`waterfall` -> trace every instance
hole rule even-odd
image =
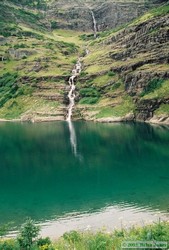
[[[75,82],[75,78],[80,74],[81,70],[81,58],[79,58],[72,72],[71,76],[70,76],[68,81],[70,88],[68,95],[69,101],[68,112],[66,120],[68,121],[69,130],[70,134],[70,142],[73,153],[75,156],[76,158],[77,156],[79,157],[77,154],[77,143],[75,130],[73,124],[71,120],[72,116],[72,112],[75,104],[75,96],[76,98],[75,91],[75,87],[76,89]]]
[[[94,13],[91,9],[91,13],[93,21],[94,34],[94,38],[98,37],[97,36],[97,25],[96,20],[94,14]]]
[[[76,98],[75,91],[75,78],[80,74],[81,70],[81,58],[79,58],[73,70],[72,71],[72,75],[70,77],[68,82],[70,87],[70,90],[68,94],[69,102],[68,110],[67,119],[66,119],[68,122],[71,121],[72,114],[73,108],[75,104],[75,96]]]
[[[89,49],[87,47],[85,51],[86,53],[87,56],[89,53]]]

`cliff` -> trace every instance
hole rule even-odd
[[[93,22],[91,12],[92,9],[96,19],[98,31],[102,31],[107,29],[111,29],[124,24],[143,14],[148,8],[152,7],[152,4],[146,5],[144,0],[142,1],[123,1],[113,0],[107,1],[109,0],[102,1],[98,0],[94,1],[69,1],[65,0],[61,1],[55,1],[50,4],[47,13],[47,17],[53,20],[55,27],[60,28],[77,30],[84,31],[84,32],[93,30]]]
[[[2,10],[0,32],[0,91],[0,119],[16,119],[36,121],[65,120],[68,103],[67,95],[69,90],[68,79],[79,55],[83,57],[81,74],[76,80],[76,103],[73,114],[73,119],[81,119],[105,122],[136,120],[154,122],[169,123],[169,20],[169,5],[166,3],[146,12],[142,17],[137,17],[155,4],[159,4],[159,1],[148,3],[142,1],[63,1],[50,2],[37,8],[14,1],[4,1],[0,3]],[[97,39],[93,35],[93,21],[91,11],[93,11],[97,26]],[[85,55],[86,47],[90,54]],[[131,21],[134,17],[138,18]]]
[[[82,117],[93,120],[104,121],[135,120],[169,123],[169,119],[169,52],[169,5],[157,8],[128,25],[126,28],[112,34],[105,38],[101,38],[90,44],[90,54],[84,59],[85,78],[80,78],[78,84],[80,96],[79,107]],[[93,98],[94,105],[92,110],[87,104],[84,109],[82,102],[93,102],[88,98]],[[93,95],[88,93],[89,88],[96,89]],[[96,98],[97,91],[97,100]]]

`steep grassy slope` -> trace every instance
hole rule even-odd
[[[169,84],[168,80],[169,78],[169,5],[165,5],[151,11],[127,26],[126,28],[110,34],[104,38],[100,38],[93,42],[91,42],[89,47],[90,53],[84,60],[84,71],[77,84],[79,91],[78,111],[84,119],[104,121],[112,121],[136,119],[139,120],[150,120],[154,122],[160,121],[169,123]],[[103,37],[104,33],[100,34]],[[158,114],[158,117],[153,116]]]
[[[0,53],[0,119],[7,119],[20,118],[23,120],[52,120],[63,119],[66,113],[65,98],[65,92],[67,80],[79,53],[80,49],[78,44],[82,43],[79,38],[79,33],[73,34],[69,32],[58,30],[54,32],[48,30],[47,21],[42,19],[42,12],[30,9],[24,9],[9,2],[3,3],[1,1],[0,6],[2,13],[0,28],[0,46],[1,44]]]
[[[108,121],[131,120],[135,119],[142,120],[151,120],[154,122],[169,122],[169,89],[168,85],[169,73],[169,5],[166,4],[153,10],[122,28],[102,32],[98,32],[98,38],[94,39],[93,34],[78,32],[80,31],[62,30],[55,27],[54,19],[52,15],[48,18],[50,11],[45,12],[41,9],[24,7],[3,0],[0,4],[2,12],[0,24],[0,119],[16,119],[37,121],[50,120],[64,120],[67,112],[67,106],[68,102],[67,95],[69,89],[68,82],[68,78],[73,67],[79,55],[84,55],[84,51],[87,45],[90,53],[83,58],[83,70],[76,83],[77,87],[76,107],[73,115],[74,119],[81,119],[103,121]],[[64,5],[59,0],[57,7],[59,10],[59,4]],[[80,0],[76,3],[80,4]],[[96,1],[96,5],[100,1]]]

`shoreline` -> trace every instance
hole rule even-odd
[[[78,121],[91,122],[102,123],[106,123],[131,122],[136,122],[147,123],[151,125],[169,125],[169,116],[166,115],[156,116],[153,117],[148,120],[146,120],[134,119],[130,114],[123,117],[108,117],[96,119],[81,119],[71,120],[74,122]],[[0,118],[0,123],[7,122],[11,123],[15,122],[28,123],[38,123],[53,122],[62,121],[66,121],[66,119],[50,118],[39,118],[33,117],[35,118],[24,119],[20,118],[12,119],[6,119]]]

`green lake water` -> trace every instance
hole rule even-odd
[[[96,229],[104,226],[110,229],[123,224],[142,223],[153,221],[159,217],[169,219],[169,127],[153,126],[139,123],[133,124],[103,124],[84,122],[75,122],[71,124],[64,122],[32,124],[26,123],[0,123],[0,223],[13,222],[13,226],[18,226],[24,221],[26,217],[30,217],[42,225],[42,235],[57,236],[68,230],[92,228]]]

